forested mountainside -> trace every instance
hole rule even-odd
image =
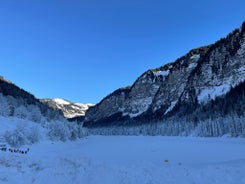
[[[2,141],[13,147],[20,147],[26,144],[32,144],[37,142],[43,139],[60,140],[64,141],[69,139],[74,140],[74,139],[83,137],[86,133],[82,127],[76,123],[72,122],[68,122],[61,111],[50,107],[46,104],[42,103],[36,98],[31,94],[24,90],[7,80],[0,76],[0,125],[1,123],[0,135],[1,141]]]
[[[2,77],[1,76],[0,83],[0,115],[5,116],[13,116],[18,117],[24,119],[28,119],[32,121],[39,121],[43,118],[49,121],[50,120],[60,119],[64,118],[61,112],[61,111],[48,107],[47,105],[42,103],[36,98],[31,94],[17,86],[11,82],[6,80]]]
[[[156,69],[149,70],[144,73],[137,79],[133,85],[126,88],[122,88],[117,90],[106,97],[99,103],[87,111],[84,123],[86,127],[95,127],[130,126],[146,124],[150,126],[155,122],[166,125],[166,122],[174,119],[177,121],[185,121],[191,124],[195,127],[201,122],[227,117],[243,117],[244,99],[242,95],[245,77],[245,21],[240,28],[236,29],[225,37],[213,44],[192,50],[182,57],[177,59],[175,62],[167,64]]]

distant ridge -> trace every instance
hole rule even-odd
[[[86,112],[89,108],[93,106],[93,104],[90,104],[74,103],[64,99],[58,98],[51,99],[45,98],[47,99],[40,99],[41,102],[48,105],[48,106],[52,108],[61,110],[65,117],[69,119],[72,118],[80,117],[84,117]]]

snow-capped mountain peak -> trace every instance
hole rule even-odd
[[[76,117],[85,116],[86,111],[90,108],[89,107],[93,106],[93,104],[89,104],[75,103],[69,101],[61,98],[55,98],[53,99],[41,99],[41,102],[48,104],[52,108],[61,110],[66,118],[72,118]]]
[[[58,104],[63,105],[68,105],[72,103],[68,101],[60,98],[55,98],[52,100]]]

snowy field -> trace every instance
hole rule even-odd
[[[0,184],[28,184],[32,183],[45,184],[52,184],[56,183],[63,184],[129,184],[231,184],[245,184],[245,139],[235,138],[220,138],[166,137],[157,137],[131,136],[127,137],[121,136],[110,136],[106,137],[100,136],[91,136],[77,141],[60,142],[42,141],[29,147],[31,151],[27,154],[20,154],[0,151]]]

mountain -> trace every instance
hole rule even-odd
[[[41,99],[40,101],[45,104],[46,104],[50,107],[56,109],[58,109],[62,111],[64,116],[69,119],[77,117],[84,117],[86,112],[89,108],[93,106],[93,104],[88,104],[74,103],[67,100],[61,99],[60,98],[50,99],[46,98],[48,99]]]
[[[39,99],[35,98],[35,96],[17,86],[11,82],[7,80],[2,77],[0,77],[0,115],[3,116],[7,116],[5,117],[12,116],[17,117],[23,119],[27,119],[35,122],[39,122],[44,120],[47,121],[53,120],[60,119],[64,118],[62,114],[59,110],[55,110],[40,102]]]
[[[226,102],[227,94],[232,90],[238,90],[239,86],[245,81],[245,21],[240,29],[236,29],[225,38],[220,39],[216,43],[191,50],[185,55],[179,58],[174,62],[165,65],[158,68],[149,70],[144,73],[135,81],[133,85],[125,88],[121,88],[108,95],[99,103],[88,110],[85,117],[84,126],[90,127],[94,127],[130,125],[130,126],[142,124],[142,123],[163,122],[171,118],[180,118],[188,120],[190,122],[201,120],[200,116],[208,106],[211,111],[210,103],[217,103],[218,97],[223,98]],[[222,107],[215,111],[221,116]],[[206,119],[201,119],[204,121],[211,117],[207,115]],[[228,111],[227,114],[231,113],[235,111]],[[226,104],[227,107],[232,104]]]
[[[69,139],[70,140],[74,140],[83,136],[87,135],[86,130],[83,129],[82,126],[77,123],[72,123],[67,120],[59,109],[55,109],[42,102],[33,95],[17,86],[11,82],[7,80],[0,76],[0,127],[1,125],[0,134],[0,141],[1,145],[9,146],[13,148],[18,148],[28,144],[28,145],[39,142],[41,140],[46,139],[54,141],[57,140],[65,141]]]

